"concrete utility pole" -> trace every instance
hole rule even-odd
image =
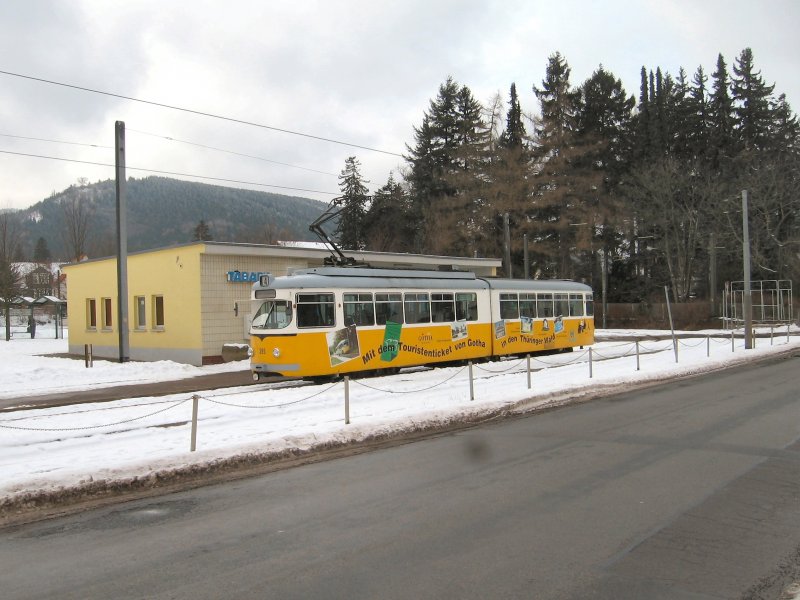
[[[130,360],[129,341],[128,295],[127,278],[127,223],[125,185],[126,181],[125,154],[125,124],[121,121],[116,121],[115,127],[116,177],[116,218],[117,240],[117,275],[118,311],[119,362],[126,362]]]
[[[527,234],[523,234],[524,271],[523,279],[530,279],[530,264],[529,255],[528,238]]]
[[[752,349],[752,344],[753,327],[752,320],[751,270],[750,259],[750,252],[748,198],[748,194],[747,190],[742,190],[743,232],[743,253],[744,287],[743,307],[744,317],[745,339],[745,349]]]
[[[504,213],[503,217],[504,233],[504,254],[506,277],[512,278],[511,255],[510,244],[511,246],[510,236],[509,213]]]

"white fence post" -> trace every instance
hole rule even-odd
[[[470,401],[474,401],[474,396],[473,373],[473,365],[471,360],[468,363],[469,379]]]
[[[588,361],[589,365],[589,377],[592,378],[593,376],[592,354],[592,348],[590,347],[588,351],[588,355],[589,359]]]
[[[526,357],[527,379],[527,385],[528,389],[531,389],[531,377],[530,358],[530,354],[527,354]]]
[[[196,394],[192,396],[193,403],[192,414],[191,438],[190,447],[190,451],[192,452],[196,451],[197,429],[199,406],[199,396]]]
[[[640,358],[639,341],[637,340],[635,341],[636,355],[636,370],[639,371],[640,369]]]
[[[345,424],[350,424],[350,417],[349,394],[349,376],[345,375],[344,378],[344,388],[345,410]]]

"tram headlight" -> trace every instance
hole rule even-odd
[[[280,351],[277,347],[273,349],[272,353],[273,357],[277,359],[278,358],[280,357]]]

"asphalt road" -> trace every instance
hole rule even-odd
[[[683,599],[737,598],[756,585],[761,598],[778,597],[781,587],[798,574],[796,563],[783,561],[797,554],[800,534],[800,402],[796,356],[474,428],[413,443],[226,484],[126,504],[0,531],[0,579],[3,598],[520,598]]]

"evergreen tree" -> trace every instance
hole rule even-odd
[[[201,219],[197,225],[194,230],[193,235],[192,241],[209,241],[213,240],[210,228],[206,222],[206,221]]]
[[[34,251],[33,261],[39,263],[49,263],[51,260],[51,254],[46,241],[44,237],[38,237]]]
[[[360,163],[354,155],[346,159],[344,168],[339,175],[339,184],[342,195],[334,201],[342,206],[336,230],[342,249],[359,250],[365,248],[365,235],[364,226],[368,197],[368,191],[360,172]]]
[[[533,90],[541,105],[541,114],[536,132],[536,145],[534,149],[537,175],[537,189],[532,209],[527,221],[536,249],[533,256],[537,273],[547,277],[571,278],[570,248],[573,244],[574,234],[570,225],[578,191],[572,166],[581,151],[578,147],[578,114],[580,99],[580,91],[572,89],[569,78],[571,70],[567,62],[557,51],[549,57],[545,77],[540,88],[534,86]]]
[[[458,192],[456,181],[462,181],[465,173],[473,168],[472,159],[479,160],[479,151],[486,139],[486,128],[481,119],[481,106],[474,98],[468,87],[458,85],[451,77],[440,86],[438,96],[432,101],[420,127],[415,129],[415,146],[408,148],[410,154],[407,158],[411,166],[408,179],[415,219],[419,225],[415,243],[416,252],[452,252],[453,244],[450,236],[459,234],[445,222],[453,212],[452,200]]]
[[[709,141],[709,111],[707,91],[707,79],[702,66],[698,66],[694,75],[685,100],[686,110],[686,155],[692,159],[700,159],[705,157],[708,149]]]
[[[507,114],[506,127],[500,138],[500,145],[506,148],[522,148],[526,137],[526,132],[524,124],[522,120],[522,113],[516,89],[515,83],[512,83],[510,89],[509,108]]]
[[[632,96],[628,97],[620,80],[604,69],[601,65],[581,87],[581,110],[579,116],[579,139],[584,152],[574,163],[580,177],[577,198],[571,217],[574,223],[588,223],[577,230],[576,247],[583,251],[582,276],[594,282],[595,265],[594,250],[600,250],[607,259],[614,254],[618,246],[617,233],[622,231],[630,219],[621,211],[620,200],[617,190],[623,173],[631,159],[630,132],[632,125],[632,112],[635,102]]]
[[[649,135],[650,127],[650,98],[647,69],[643,66],[640,73],[640,86],[638,112],[635,118],[636,123],[634,145],[634,157],[638,160],[643,160],[652,155],[652,148]]]
[[[370,250],[385,252],[412,252],[416,228],[409,196],[401,184],[395,181],[394,177],[390,174],[387,184],[380,188],[374,194],[364,217],[364,231],[365,247]]]
[[[756,71],[753,62],[753,54],[751,48],[745,48],[735,62],[733,69],[735,75],[732,79],[731,94],[735,103],[734,112],[737,118],[737,126],[739,141],[745,148],[756,150],[763,149],[769,146],[769,137],[772,118],[772,93],[775,87],[766,85],[758,70]]]
[[[725,167],[734,154],[734,126],[733,103],[729,91],[729,77],[726,64],[722,54],[718,54],[716,69],[712,74],[712,88],[709,100],[709,139],[708,156],[711,166],[714,170],[719,171]]]

